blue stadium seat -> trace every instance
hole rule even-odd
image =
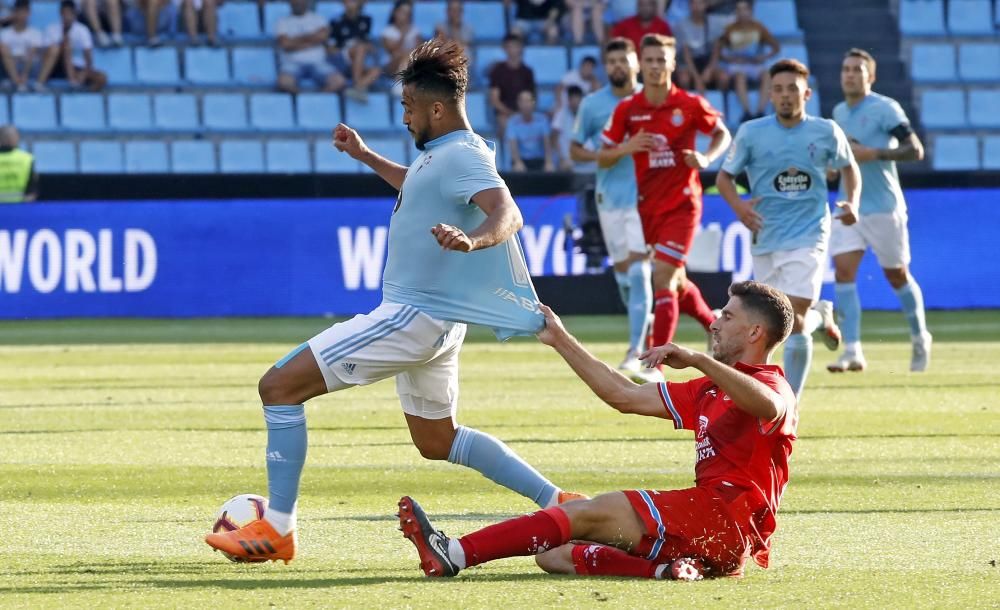
[[[166,142],[162,140],[136,140],[125,142],[125,173],[139,174],[166,173],[170,170]]]
[[[38,172],[44,174],[74,173],[78,172],[75,144],[71,141],[36,141],[32,147],[35,158],[35,167]]]
[[[264,32],[267,37],[276,37],[276,25],[279,20],[284,17],[290,15],[290,5],[286,2],[269,2],[264,5],[264,12],[263,16],[264,22]]]
[[[936,35],[945,35],[944,7],[942,0],[899,0],[899,17],[901,33],[905,36]]]
[[[250,108],[250,123],[252,127],[265,130],[291,130],[296,129],[291,95],[283,93],[256,93],[249,96]]]
[[[503,3],[499,1],[482,1],[478,2],[463,2],[463,20],[474,29],[477,41],[500,41],[506,33],[506,18]]]
[[[948,30],[953,35],[994,35],[994,25],[992,17],[992,9],[990,0],[948,0],[947,5]]]
[[[315,160],[314,169],[317,173],[359,173],[361,170],[361,163],[348,155],[337,150],[332,146],[328,140],[317,139],[314,143],[313,151]]]
[[[501,46],[486,45],[476,46],[475,59],[475,64],[473,68],[473,72],[476,78],[486,87],[489,85],[489,73],[493,66],[498,62],[506,61],[506,56]]]
[[[92,141],[81,141],[79,147],[79,169],[80,173],[103,174],[121,174],[124,170],[124,166],[121,143],[116,140],[94,140]]]
[[[936,170],[977,170],[980,166],[978,138],[974,136],[956,135],[940,135],[935,138],[932,163],[932,167]]]
[[[104,72],[107,76],[109,83],[116,86],[135,83],[135,71],[132,52],[131,48],[125,47],[121,48],[95,48],[93,52],[94,67]]]
[[[138,47],[135,50],[135,67],[137,80],[143,84],[158,85],[168,85],[177,84],[181,81],[177,50],[173,47],[150,48]]]
[[[232,78],[230,73],[228,52],[224,49],[188,47],[184,51],[185,78],[188,82],[199,85],[218,85],[229,84]]]
[[[55,96],[48,94],[18,94],[13,96],[12,120],[15,125],[22,131],[44,131],[57,129],[56,104]]]
[[[228,39],[258,39],[262,37],[260,25],[260,20],[256,3],[250,2],[237,2],[226,2],[218,8],[218,31],[221,36]]]
[[[912,78],[916,81],[927,82],[950,82],[956,80],[955,59],[955,50],[953,45],[949,43],[918,43],[913,45],[910,66]]]
[[[120,130],[133,131],[149,130],[153,128],[150,96],[145,94],[129,94],[113,93],[108,95],[108,123],[111,128]]]
[[[393,137],[380,137],[366,138],[366,144],[374,151],[380,155],[390,160],[405,166],[409,166],[408,154],[407,149],[410,144],[404,141],[402,137],[395,136]],[[362,172],[367,173],[372,173],[371,168],[366,165],[362,164]]]
[[[210,141],[194,140],[176,141],[171,143],[171,167],[173,173],[194,174],[213,173],[217,172],[217,167],[214,144]]]
[[[696,134],[695,150],[703,153],[708,150],[709,145],[711,141],[710,137],[704,134]],[[725,159],[726,154],[722,154],[707,168],[712,171],[718,170],[721,166]]]
[[[101,94],[89,93],[80,93],[76,94],[63,94],[60,99],[60,108],[61,126],[66,129],[82,131],[98,131],[106,128],[104,98]]]
[[[196,97],[192,94],[178,94],[166,93],[164,94],[156,94],[153,99],[154,115],[154,126],[160,129],[169,130],[191,131],[200,129],[200,124]]]
[[[490,133],[494,131],[494,127],[492,113],[489,108],[487,100],[487,93],[480,91],[468,93],[466,98],[467,114],[471,125],[474,131],[478,133]]]
[[[258,140],[223,140],[220,145],[220,172],[225,173],[263,173],[265,168],[262,143]]]
[[[597,61],[596,72],[602,82],[606,82],[607,80],[604,70],[602,57],[603,53],[600,47],[592,45],[583,45],[579,46],[570,46],[570,66],[572,70],[578,68],[584,57],[592,57]]]
[[[10,123],[10,110],[7,95],[0,95],[0,124]]]
[[[313,130],[320,130],[328,132],[341,122],[340,100],[338,94],[324,93],[299,93],[296,99],[296,114],[299,128]]]
[[[264,48],[248,47],[236,47],[232,53],[233,77],[237,84],[259,86],[273,86],[277,80],[277,70],[273,48],[268,47]]]
[[[983,138],[982,149],[982,169],[987,170],[1000,170],[1000,136],[987,136]]]
[[[31,3],[31,9],[29,21],[29,26],[39,29],[44,34],[47,27],[51,24],[60,21],[59,10],[59,1],[36,1]],[[8,6],[13,5],[11,2]]]
[[[349,98],[345,98],[345,113],[346,123],[364,135],[363,131],[386,131],[394,128],[390,112],[390,99],[388,94],[382,93],[369,93],[368,102],[362,103]]]
[[[722,92],[715,90],[707,90],[704,97],[710,105],[721,113],[725,115],[727,114],[727,110],[725,97]]]
[[[924,126],[931,129],[940,128],[944,129],[951,128],[960,128],[966,126],[966,108],[964,92],[960,89],[936,90],[924,91],[921,97],[921,121]]]
[[[808,54],[806,46],[802,44],[783,44],[779,54],[774,61],[776,61],[780,58],[789,58],[797,60],[808,66],[809,62]]]
[[[414,4],[413,22],[419,32],[426,38],[434,37],[436,24],[446,21],[446,2],[442,0],[427,0]],[[466,6],[471,3],[465,2]],[[476,24],[472,26],[475,28]]]
[[[273,139],[266,142],[266,161],[268,173],[303,174],[311,173],[312,169],[308,140],[299,139],[295,140],[281,139]]]
[[[555,94],[553,89],[542,89],[540,88],[537,93],[536,111],[547,113],[551,112],[555,105]]]
[[[964,81],[1000,81],[1000,44],[992,43],[965,43],[960,46],[959,57],[959,74]]]
[[[203,124],[207,129],[224,131],[243,130],[248,128],[246,104],[243,94],[229,94],[212,93],[202,96]]]
[[[797,20],[796,8],[793,0],[760,0],[753,4],[753,10],[755,18],[765,24],[776,37],[797,36],[801,35]]]
[[[363,12],[372,17],[372,26],[371,39],[378,43],[382,31],[388,24],[393,2],[387,1],[371,1],[365,3]],[[470,4],[466,2],[465,5]]]
[[[341,1],[327,0],[322,0],[324,1],[317,2],[314,11],[329,22],[335,18],[339,18],[344,12],[343,4]]]
[[[971,127],[996,129],[1000,128],[1000,90],[972,89],[969,93],[969,122]]]
[[[534,70],[536,83],[540,85],[553,85],[558,83],[568,70],[567,61],[567,54],[565,48],[561,46],[526,46],[524,54],[524,62]]]

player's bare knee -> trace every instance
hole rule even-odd
[[[429,460],[445,460],[449,457],[453,440],[449,440],[434,438],[432,439],[414,439],[414,444],[422,457]]]
[[[302,400],[296,400],[289,394],[286,383],[284,381],[283,376],[278,369],[271,367],[261,378],[258,383],[258,392],[263,405],[299,404]]]
[[[906,267],[898,268],[891,269],[887,268],[883,270],[885,277],[893,288],[898,290],[907,284],[909,280],[909,276]]]

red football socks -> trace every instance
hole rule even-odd
[[[667,289],[655,290],[654,301],[653,346],[660,346],[672,341],[676,330],[679,316],[679,306],[677,292]]]
[[[704,299],[700,290],[695,283],[688,279],[679,294],[679,311],[690,316],[700,323],[707,332],[715,317],[710,307]]]
[[[565,512],[559,507],[554,507],[511,519],[482,529],[459,539],[465,553],[467,567],[506,557],[534,555],[562,545],[571,540],[571,527],[569,519]]]
[[[607,576],[635,577],[654,579],[658,564],[652,561],[631,555],[621,550],[608,546],[596,544],[577,544],[573,547],[572,556],[575,570],[578,575]]]

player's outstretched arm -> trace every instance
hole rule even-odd
[[[576,338],[567,331],[559,318],[551,309],[544,305],[540,305],[540,311],[545,317],[545,327],[536,335],[541,342],[554,348],[572,368],[579,378],[583,380],[601,400],[620,412],[659,417],[666,419],[668,415],[659,394],[657,384],[652,383],[637,385],[609,366],[599,360],[583,347]]]
[[[342,123],[333,130],[333,144],[336,149],[367,165],[396,190],[400,190],[408,168],[398,164],[383,157],[370,149],[355,130]]]

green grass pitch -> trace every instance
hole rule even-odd
[[[516,558],[465,571],[455,581],[424,580],[411,545],[396,530],[394,504],[403,493],[415,496],[448,534],[459,534],[535,508],[530,502],[459,466],[422,460],[410,444],[391,381],[320,398],[307,404],[311,443],[300,498],[300,555],[290,566],[229,564],[201,541],[219,504],[235,493],[267,493],[263,458],[265,435],[255,383],[268,366],[330,321],[319,319],[11,322],[0,325],[0,607],[361,607],[510,608],[587,606],[704,608],[841,607],[994,607],[1000,605],[1000,434],[1000,312],[930,313],[930,327],[937,337],[931,371],[920,376],[908,373],[909,347],[901,316],[890,313],[865,314],[867,373],[833,376],[823,368],[831,356],[819,342],[804,400],[790,483],[782,507],[769,571],[750,567],[746,578],[692,583],[558,577],[541,574],[530,558]],[[599,403],[553,351],[528,338],[501,345],[476,329],[462,352],[460,422],[496,434],[563,488],[592,494],[625,488],[688,487],[694,477],[691,433],[674,432],[668,423],[621,415]],[[625,318],[573,318],[566,322],[599,357],[615,364],[624,352]],[[704,346],[704,336],[686,321],[678,338],[691,346]]]

